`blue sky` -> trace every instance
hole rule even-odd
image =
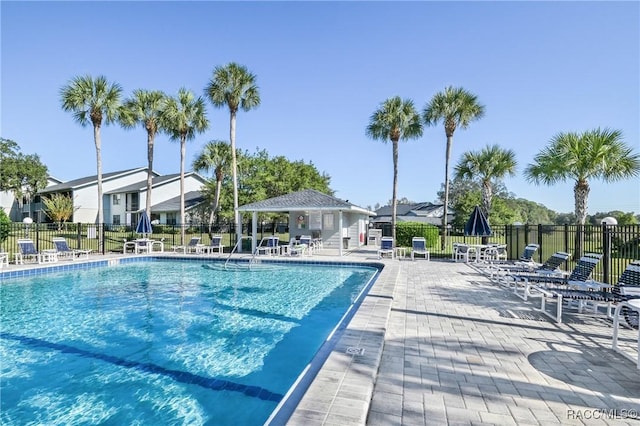
[[[517,151],[518,176],[504,180],[510,192],[560,212],[573,212],[573,181],[549,187],[528,184],[521,172],[556,133],[607,127],[622,130],[626,143],[640,152],[640,2],[21,2],[1,1],[1,136],[17,141],[25,153],[38,153],[52,175],[64,180],[95,174],[95,150],[91,127],[81,128],[60,106],[59,90],[75,75],[102,75],[123,86],[125,97],[138,88],[160,90],[173,95],[183,86],[201,96],[215,66],[237,61],[256,74],[262,100],[259,109],[238,113],[237,148],[254,152],[256,147],[293,160],[311,161],[322,172],[328,173],[337,196],[364,207],[391,200],[393,174],[391,144],[368,139],[364,133],[372,112],[387,98],[398,95],[413,100],[420,112],[434,94],[453,84],[475,93],[486,108],[485,118],[455,132],[452,153],[452,167],[464,152],[495,144]],[[415,201],[434,201],[444,178],[445,138],[443,125],[426,128],[423,137],[400,144],[398,196]],[[103,171],[108,172],[146,165],[146,135],[143,129],[126,130],[110,125],[102,130]],[[615,210],[640,212],[640,178],[611,184],[592,181],[588,213]],[[187,165],[210,139],[228,140],[228,110],[214,108],[207,102],[211,128],[187,145]],[[161,134],[156,141],[154,169],[163,174],[179,172],[179,145]]]

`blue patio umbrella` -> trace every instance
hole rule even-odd
[[[146,212],[147,211],[143,211],[140,216],[136,229],[136,233],[143,234],[143,235],[148,234],[152,234],[152,227],[150,219]]]
[[[475,206],[475,207],[470,217],[465,226],[464,231],[465,236],[473,236],[488,237],[492,235],[492,230],[485,216],[480,209],[479,206]]]

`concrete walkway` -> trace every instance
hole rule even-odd
[[[537,303],[526,302],[491,281],[468,264],[443,261],[384,260],[385,269],[290,419],[288,425],[539,425],[543,424],[608,425],[640,424],[640,372],[633,363],[611,350],[612,322],[603,316],[580,314],[568,308],[560,325],[535,310]],[[624,328],[621,332],[623,345],[634,354],[637,332]],[[365,254],[362,258],[372,260],[375,256]]]

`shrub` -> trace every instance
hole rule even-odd
[[[437,247],[439,243],[439,228],[435,225],[419,223],[420,222],[398,222],[396,228],[396,246],[411,247],[413,237],[425,237],[427,247]]]

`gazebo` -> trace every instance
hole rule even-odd
[[[336,249],[341,257],[345,249],[357,248],[364,244],[370,216],[376,216],[375,212],[359,207],[349,202],[311,189],[301,191],[292,193],[240,206],[238,212],[252,212],[252,253],[257,247],[258,212],[266,213],[283,212],[288,213],[289,221],[290,238],[298,238],[302,235],[309,235],[315,238],[321,238],[325,248]]]

